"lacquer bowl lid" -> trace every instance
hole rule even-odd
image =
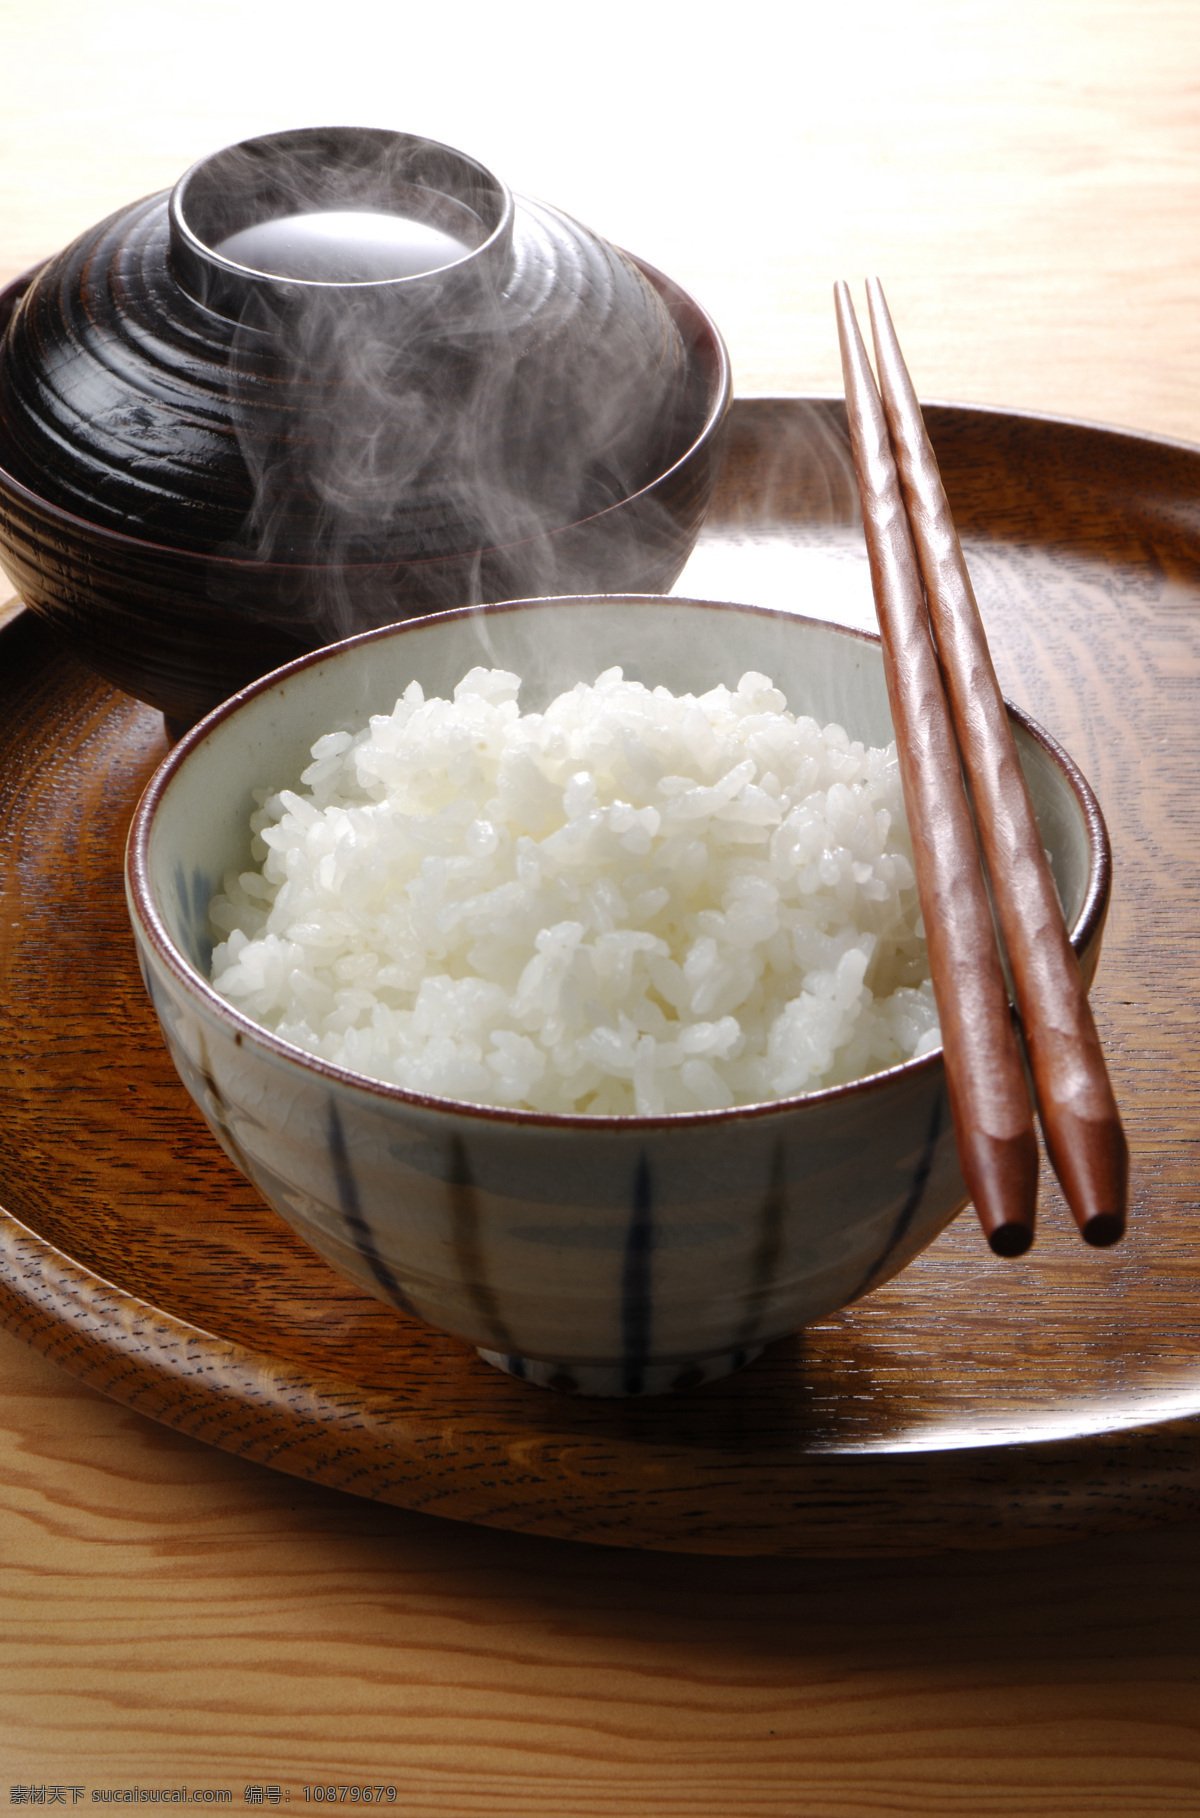
[[[416,135],[353,127],[306,129],[247,141],[199,162],[174,187],[113,214],[49,262],[22,297],[0,347],[0,466],[30,491],[87,522],[178,550],[275,562],[331,563],[422,560],[514,543],[593,516],[640,490],[696,439],[705,406],[678,323],[635,261],[555,209],[517,198],[475,159]]]

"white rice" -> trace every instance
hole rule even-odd
[[[348,1069],[428,1095],[558,1113],[655,1115],[770,1100],[853,1079],[939,1045],[894,747],[867,750],[838,727],[790,715],[782,693],[756,672],[698,698],[626,681],[618,667],[560,696],[542,713],[520,714],[517,675],[475,668],[456,687],[453,701],[428,699],[414,681],[389,715],[319,738],[296,788],[256,792],[252,851],[262,870],[228,874],[210,912],[218,936],[212,982],[232,1004],[289,1042]]]

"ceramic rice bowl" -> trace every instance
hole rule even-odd
[[[589,1394],[641,1394],[693,1386],[733,1370],[771,1342],[884,1284],[938,1235],[965,1203],[939,1051],[834,1089],[751,1106],[657,1117],[566,1117],[425,1098],[342,1070],[291,1046],[235,1010],[207,982],[212,943],[207,908],[227,868],[248,865],[251,788],[298,776],[317,736],[391,708],[411,679],[444,696],[479,661],[521,673],[525,711],[616,663],[644,683],[700,693],[753,669],[771,676],[794,711],[841,724],[853,738],[884,745],[892,736],[878,640],[824,623],[743,607],[651,597],[603,596],[467,609],[366,634],[277,670],[215,710],[178,744],[148,787],[130,832],[126,888],[142,971],[176,1067],[224,1151],[293,1230],[362,1290],[457,1336],[491,1362],[529,1381]],[[1077,953],[1089,982],[1097,961],[1111,877],[1106,832],[1090,788],[1060,747],[1013,709],[1017,742]]]

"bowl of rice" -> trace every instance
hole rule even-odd
[[[933,1239],[964,1205],[878,639],[786,613],[647,595],[505,603],[387,627],[301,658],[232,697],[183,738],[151,781],[130,828],[126,888],[142,971],[176,1067],[223,1149],[299,1236],[362,1289],[474,1345],[486,1361],[532,1383],[604,1396],[691,1388],[739,1367],[772,1341],[884,1284]],[[1009,710],[1076,953],[1090,982],[1098,957],[1111,877],[1104,823],[1086,780],[1047,734]]]

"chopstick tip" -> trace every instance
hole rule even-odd
[[[1081,1226],[1081,1234],[1084,1240],[1091,1248],[1108,1248],[1120,1241],[1125,1234],[1126,1224],[1124,1214],[1117,1212],[1095,1214]]]
[[[996,1256],[1006,1259],[1015,1259],[1025,1254],[1031,1247],[1034,1235],[1033,1227],[1026,1223],[1012,1221],[998,1225],[988,1232],[987,1239],[990,1248]]]

